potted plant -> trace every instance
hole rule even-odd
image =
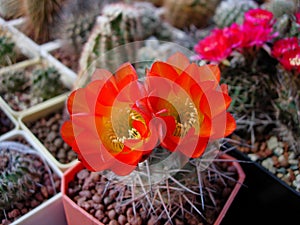
[[[288,13],[284,13],[279,18],[275,18],[276,13],[258,7],[245,12],[243,22],[239,24],[234,21],[229,25],[223,28],[215,28],[210,35],[199,41],[194,50],[200,60],[208,61],[220,65],[223,76],[223,81],[229,85],[229,91],[233,100],[229,111],[233,113],[238,122],[236,131],[232,136],[231,143],[250,157],[252,161],[256,161],[285,182],[298,192],[300,187],[298,180],[300,179],[299,172],[299,127],[300,121],[299,116],[299,48],[299,15],[295,13],[287,17]],[[225,15],[229,8],[223,7]],[[285,24],[290,24],[286,28]]]
[[[128,63],[121,65],[114,74],[104,69],[96,70],[87,86],[73,91],[66,102],[71,118],[62,125],[61,132],[64,141],[69,144],[78,155],[80,162],[66,172],[63,177],[62,189],[64,206],[68,223],[73,224],[81,223],[98,224],[145,224],[155,224],[159,221],[180,224],[185,223],[192,224],[202,222],[206,224],[219,224],[237,192],[244,180],[244,174],[237,162],[225,155],[220,156],[219,139],[230,134],[235,128],[235,120],[226,110],[231,102],[225,85],[219,86],[220,72],[216,66],[190,64],[189,60],[181,52],[171,56],[166,62],[158,61],[154,62],[142,81],[138,81],[138,76],[132,65]],[[89,73],[85,79],[90,80]]]
[[[63,210],[61,194],[59,190],[62,174],[60,170],[50,161],[41,154],[33,141],[27,136],[25,132],[16,130],[7,135],[0,137],[0,167],[1,173],[0,177],[1,181],[0,192],[0,204],[2,209],[1,214],[1,224],[54,224],[66,224],[65,216]]]

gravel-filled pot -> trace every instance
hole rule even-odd
[[[65,119],[65,102],[67,94],[65,94],[51,100],[44,104],[27,111],[22,114],[19,119],[20,126],[22,129],[27,131],[31,138],[35,140],[38,145],[45,155],[63,171],[64,171],[73,165],[77,161],[77,157],[74,151],[66,144],[63,141],[60,134],[60,128]]]
[[[174,224],[197,224],[193,217],[199,213],[203,213],[202,224],[212,224],[217,225],[221,223],[244,181],[245,175],[239,163],[233,158],[226,154],[221,154],[208,168],[200,173],[203,178],[203,193],[196,197],[203,199],[205,205],[204,209],[198,205],[199,208],[194,208],[189,205],[189,201],[193,201],[196,196],[188,195],[189,199],[178,197],[180,195],[185,196],[186,193],[182,190],[178,189],[177,198],[171,198],[170,201],[174,201],[174,204],[179,203],[184,204],[186,211],[182,218],[173,215],[182,213],[175,210],[174,214],[167,215],[163,213],[163,209],[157,208],[157,216],[150,212],[152,209],[143,208],[139,202],[155,201],[159,201],[159,197],[151,199],[150,195],[146,195],[133,201],[135,197],[131,190],[134,186],[127,186],[123,184],[109,179],[106,173],[89,172],[80,161],[74,166],[66,171],[63,176],[62,183],[63,202],[68,224],[76,225],[83,224],[92,224],[96,225],[110,224],[118,224],[122,225],[127,224],[163,224],[169,219],[168,216],[172,217]],[[212,178],[215,174],[210,169],[216,166],[221,166],[226,172],[223,174],[229,173],[229,179],[224,178],[218,181]],[[207,196],[208,190],[212,190],[209,194],[213,195],[214,202]],[[167,194],[162,191],[162,199]],[[161,184],[163,191],[163,186],[168,184],[168,182]],[[205,176],[210,173],[212,179]],[[177,191],[171,192],[171,196]],[[170,205],[166,199],[166,204]],[[196,173],[192,176],[197,176]]]
[[[24,225],[41,224],[45,225],[56,224],[66,225],[65,215],[62,204],[62,196],[59,189],[62,175],[61,171],[49,160],[43,156],[35,142],[23,131],[13,131],[8,135],[0,137],[0,164],[1,176],[0,194],[1,214],[1,225],[11,224],[12,225],[20,224]]]

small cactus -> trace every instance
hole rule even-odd
[[[0,93],[14,93],[18,91],[23,90],[28,86],[29,79],[28,78],[25,74],[24,71],[18,70],[16,71],[9,71],[2,74],[1,73],[0,82],[1,86],[0,87]]]
[[[287,14],[282,15],[279,19],[277,19],[275,24],[274,25],[274,30],[279,34],[278,38],[292,37],[296,37],[300,38],[300,24],[297,23],[294,17]]]
[[[234,23],[242,24],[244,19],[244,14],[251,9],[254,9],[259,7],[259,6],[255,1],[251,0],[223,0],[219,5],[216,10],[214,15],[213,20],[216,25],[221,28],[227,27]]]
[[[14,58],[15,58],[14,47],[15,45],[8,37],[4,36],[0,36],[0,67],[2,67],[11,64],[15,61]]]
[[[36,69],[33,71],[31,79],[32,79],[31,86],[31,91],[34,96],[39,97],[45,100],[49,99],[63,93],[66,89],[60,79],[60,73],[53,67],[47,67],[49,68],[44,68]]]
[[[289,15],[293,15],[297,10],[297,6],[293,0],[272,0],[263,4],[263,5],[260,7],[272,12],[275,17],[275,18],[279,18],[285,14]]]
[[[118,3],[105,6],[102,12],[102,16],[98,17],[88,41],[85,45],[79,60],[79,71],[78,80],[82,80],[89,81],[90,77],[85,73],[90,66],[104,68],[114,71],[120,64],[134,58],[137,50],[130,47],[124,48],[126,52],[115,52],[112,54],[108,54],[109,51],[116,47],[136,41],[144,40],[155,33],[160,26],[160,21],[158,15],[157,15],[153,5],[149,3],[136,3],[132,5],[129,5],[121,3]]]
[[[4,210],[9,208],[15,203],[29,198],[35,192],[37,185],[40,181],[42,172],[34,165],[37,155],[33,155],[32,150],[26,150],[28,147],[22,144],[14,142],[1,142],[0,145],[0,208],[4,209]]]
[[[170,22],[174,26],[180,29],[187,28],[192,25],[197,26],[195,27],[201,28],[206,27],[209,23],[214,13],[216,8],[220,2],[220,0],[165,0],[164,2],[165,14],[166,20]]]

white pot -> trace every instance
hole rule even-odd
[[[75,160],[69,163],[64,164],[64,163],[59,162],[49,151],[42,142],[42,141],[37,138],[30,130],[26,125],[26,123],[35,121],[52,113],[64,107],[66,99],[67,99],[67,94],[58,97],[49,101],[39,105],[39,106],[32,108],[23,113],[19,118],[19,122],[21,129],[25,130],[28,134],[37,144],[41,150],[57,167],[63,171],[67,170],[69,168],[75,164],[76,164],[78,160]]]
[[[61,191],[55,195],[44,202],[19,218],[9,225],[54,225],[52,224],[59,225],[67,225],[62,200],[62,196]],[[13,131],[9,133],[11,134],[5,136],[0,137],[0,141],[7,141],[20,136],[24,138],[32,147],[34,149],[44,158],[46,162],[53,171],[55,173],[60,177],[63,175],[60,169],[50,160],[46,157],[43,156],[43,153],[37,144],[30,137],[26,132],[18,130]]]

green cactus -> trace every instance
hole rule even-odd
[[[66,91],[66,88],[62,82],[60,78],[61,76],[59,72],[53,67],[49,67],[45,68],[40,68],[36,69],[32,72],[31,79],[31,91],[32,95],[44,99],[42,100],[46,100],[61,94]]]
[[[0,67],[6,66],[10,64],[13,64],[15,60],[15,54],[14,49],[15,45],[8,37],[4,36],[0,36]]]
[[[5,210],[11,207],[15,203],[29,198],[34,193],[41,178],[42,171],[34,165],[34,161],[37,156],[34,157],[32,150],[26,150],[30,148],[22,144],[14,142],[1,142],[0,145],[0,207]]]
[[[255,1],[251,0],[225,0],[220,3],[215,12],[215,14],[213,18],[214,23],[219,27],[222,28],[229,26],[234,23],[238,23],[239,24],[243,23],[244,17],[245,12],[249,11],[250,9],[254,9],[259,7],[259,6]]]
[[[287,14],[285,14],[280,17],[280,18],[277,19],[275,25],[274,23],[274,27],[275,31],[279,33],[278,40],[279,38],[292,37],[296,37],[300,38],[300,26],[296,21],[294,17]]]
[[[104,1],[90,0],[78,0],[74,1],[69,1],[64,5],[60,15],[61,21],[56,24],[57,36],[60,39],[64,41],[65,49],[69,51],[78,55],[80,54],[83,46],[86,42],[95,23],[97,16],[101,14],[102,9],[104,5],[111,3],[117,2],[119,0],[108,0]]]
[[[26,89],[26,86],[28,86],[29,78],[26,76],[24,71],[18,70],[16,71],[9,71],[2,74],[1,73],[0,82],[1,86],[0,87],[0,93],[14,93],[18,91]]]
[[[289,15],[293,15],[297,10],[297,6],[293,0],[272,0],[265,3],[260,7],[264,9],[265,9],[271,12],[272,12],[275,17],[275,18],[279,18],[285,14]]]
[[[144,40],[155,33],[160,26],[159,18],[152,4],[148,3],[136,3],[132,5],[128,5],[123,3],[118,3],[105,6],[102,12],[102,16],[98,17],[95,25],[87,43],[85,45],[79,60],[79,71],[78,80],[84,80],[84,83],[89,81],[91,74],[86,73],[88,68],[92,70],[96,67],[105,68],[111,71],[115,71],[120,64],[135,58],[136,50],[133,46],[126,48],[122,48],[123,51],[109,53],[109,51],[116,47],[136,41]],[[80,81],[75,85],[79,86],[83,85]],[[93,68],[90,68],[91,64]]]

